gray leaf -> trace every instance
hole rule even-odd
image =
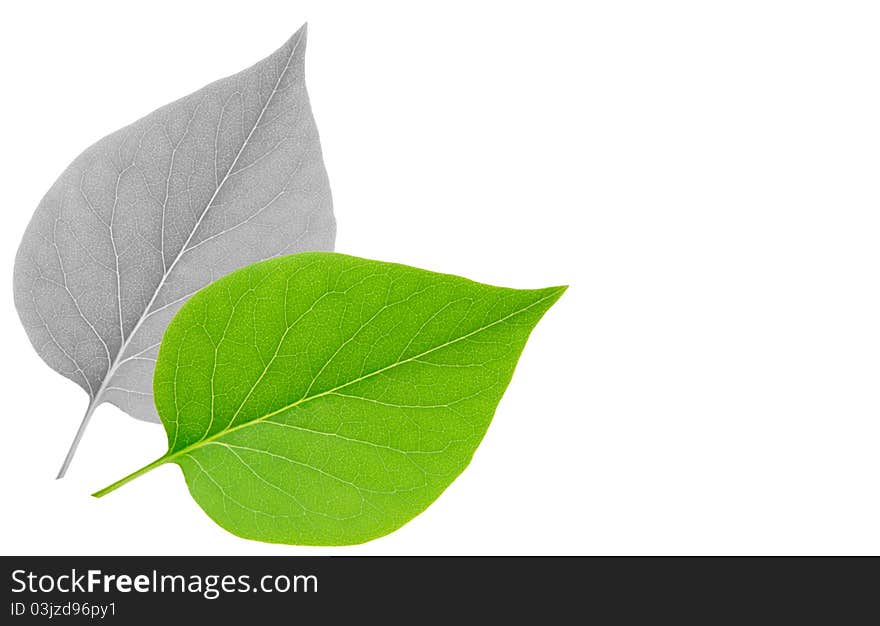
[[[52,368],[79,384],[89,395],[90,403],[59,477],[63,475],[94,408],[107,400],[136,418],[159,422],[152,396],[152,378],[157,350],[165,327],[185,300],[199,289],[232,270],[272,256],[310,250],[332,250],[336,232],[330,190],[304,81],[305,25],[282,48],[248,69],[209,85],[98,141],[74,160],[43,198],[26,230],[15,262],[14,295],[20,318],[35,349]]]

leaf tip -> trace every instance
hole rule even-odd
[[[561,285],[549,287],[545,291],[552,295],[552,300],[551,304],[556,302],[566,292],[570,285]]]
[[[308,30],[308,22],[304,22],[300,28],[299,28],[290,39],[296,42],[305,44],[307,38]]]

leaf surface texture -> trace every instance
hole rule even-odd
[[[219,524],[239,536],[271,542],[319,545],[356,544],[393,531],[427,507],[467,465],[485,433],[533,326],[565,290],[561,287],[533,290],[506,289],[410,267],[329,253],[305,253],[258,263],[236,272],[203,289],[182,308],[168,328],[160,350],[154,383],[156,403],[168,436],[169,450],[160,462],[174,461],[181,466],[193,498]]]
[[[40,202],[20,245],[15,265],[14,288],[16,306],[34,348],[52,368],[79,384],[90,396],[90,408],[109,401],[136,418],[157,421],[151,383],[161,334],[180,306],[197,290],[233,270],[259,260],[299,251],[332,249],[336,232],[328,181],[304,80],[305,26],[277,51],[253,66],[172,103],[95,143],[72,162]]]

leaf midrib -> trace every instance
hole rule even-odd
[[[279,85],[289,69],[290,63],[302,40],[301,35],[293,45],[283,68],[280,72],[271,93],[267,98],[248,134],[241,145],[227,172],[217,186],[180,250],[163,274],[150,300],[132,329],[127,338],[123,337],[123,342],[92,401],[95,406],[101,403],[101,397],[106,390],[109,382],[114,376],[119,365],[124,361],[123,356],[131,341],[149,315],[155,301],[178,262],[187,251],[188,246],[232,172],[254,133],[259,126],[265,113],[277,92]]]
[[[365,380],[415,360],[469,338],[529,310],[551,298],[557,297],[562,287],[554,288],[552,292],[528,305],[492,322],[451,340],[447,341],[432,348],[402,360],[395,362],[346,382],[328,390],[309,396],[305,396],[291,403],[257,418],[242,423],[236,426],[222,430],[171,454],[167,453],[154,463],[158,464],[171,462],[210,443],[218,441],[223,437],[242,429],[267,420],[280,414],[309,402],[334,393],[349,386]]]

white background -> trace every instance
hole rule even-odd
[[[880,16],[874,2],[441,2],[176,2],[19,2],[4,6],[0,32],[3,222],[0,228],[3,402],[0,453],[2,553],[381,554],[625,554],[880,553],[880,295]],[[340,223],[337,250],[522,288],[568,283],[572,287],[536,328],[490,430],[469,468],[428,511],[395,533],[362,546],[333,549],[267,545],[236,538],[213,524],[191,500],[177,467],[162,467],[99,501],[88,494],[165,452],[162,427],[135,421],[108,404],[98,409],[66,480],[53,480],[88,400],[83,391],[45,366],[30,346],[12,305],[13,255],[32,211],[62,169],[90,143],[161,105],[266,57],[308,19],[307,77]]]

